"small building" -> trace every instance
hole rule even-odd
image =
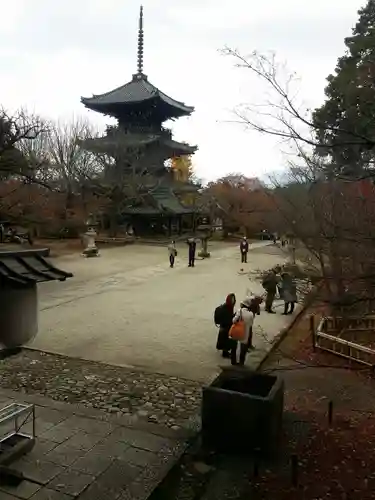
[[[73,276],[72,274],[61,270],[55,267],[44,258],[49,255],[49,249],[37,249],[13,250],[0,250],[0,345],[6,348],[13,348],[21,346],[33,339],[38,331],[38,301],[37,288],[38,284],[56,280],[63,281]]]

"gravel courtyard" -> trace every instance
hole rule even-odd
[[[247,289],[262,293],[261,284],[238,272],[243,266],[246,271],[267,269],[274,265],[285,261],[285,257],[267,253],[264,243],[260,242],[252,245],[254,251],[250,251],[247,265],[240,265],[237,247],[217,243],[211,248],[212,258],[196,262],[196,268],[187,268],[186,248],[181,246],[175,269],[169,269],[166,248],[137,245],[102,250],[99,258],[88,259],[70,255],[55,259],[55,264],[66,270],[74,273],[74,277],[63,283],[47,283],[39,287],[39,303],[40,307],[39,332],[31,347],[44,351],[131,368],[199,381],[208,381],[224,362],[215,348],[217,331],[213,323],[213,311],[229,292],[235,292],[239,300],[245,296]],[[254,344],[258,351],[248,357],[248,364],[256,357],[285,325],[289,318],[262,313],[256,320]]]

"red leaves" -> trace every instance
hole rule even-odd
[[[275,217],[277,218],[276,205],[274,198],[274,194],[266,190],[256,178],[249,178],[239,175],[230,175],[210,184],[206,191],[207,194],[213,196],[223,210],[227,225],[232,226],[242,227],[253,233],[259,232],[266,228],[272,231],[278,229]]]
[[[297,443],[292,452],[297,454],[299,463],[298,472],[298,487],[293,487],[291,483],[291,470],[286,461],[283,468],[263,470],[255,488],[265,499],[292,500],[310,500],[330,498],[334,499],[349,498],[353,500],[365,500],[374,498],[375,484],[375,456],[373,452],[375,444],[375,418],[363,417],[353,422],[345,416],[335,416],[334,425],[329,429],[327,421],[321,414],[305,414],[304,418],[309,418],[311,425],[309,434],[304,443]]]
[[[265,467],[261,471],[259,479],[252,483],[257,494],[253,498],[285,500],[316,500],[320,499],[345,500],[369,500],[375,498],[375,402],[374,381],[365,379],[370,376],[370,370],[362,369],[362,365],[353,363],[329,353],[313,351],[311,338],[307,336],[308,321],[295,327],[295,338],[289,348],[285,345],[280,347],[281,352],[287,351],[297,369],[281,371],[286,383],[285,406],[286,413],[294,418],[285,418],[284,428],[285,434],[281,463]],[[292,486],[290,459],[292,454],[298,455],[298,487]],[[328,421],[328,400],[333,400],[333,415],[332,426]],[[303,367],[303,363],[314,368]],[[331,368],[318,368],[322,366]]]
[[[15,180],[0,182],[0,212],[3,212],[15,219],[40,223],[46,223],[51,227],[57,224],[63,225],[67,220],[74,222],[78,225],[84,225],[88,213],[92,211],[96,212],[100,205],[97,199],[92,196],[87,196],[83,203],[82,197],[77,194],[69,196],[69,210],[67,206],[67,194],[57,190],[49,189],[37,184],[28,184]]]

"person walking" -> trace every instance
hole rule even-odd
[[[188,267],[194,267],[195,265],[196,244],[196,242],[194,238],[190,238],[187,240],[188,248],[189,246],[188,253]]]
[[[274,269],[270,270],[263,280],[262,285],[266,292],[265,307],[265,311],[271,314],[275,314],[272,308],[273,304],[276,294],[277,290],[278,280],[277,274],[280,274],[281,268],[277,265]]]
[[[222,355],[225,359],[230,357],[231,341],[229,338],[229,331],[231,327],[234,314],[234,307],[236,303],[236,298],[234,293],[230,293],[226,298],[225,302],[219,306],[215,309],[214,320],[215,324],[219,327],[219,331],[217,340],[216,349],[222,351]]]
[[[297,290],[296,285],[291,275],[285,272],[281,274],[281,280],[280,284],[281,292],[281,297],[284,302],[284,312],[281,314],[286,315],[294,313],[295,304],[297,303]]]
[[[175,259],[176,255],[177,257],[177,252],[175,242],[173,239],[170,244],[168,246],[168,250],[170,266],[172,268],[174,267]]]
[[[240,303],[240,308],[233,317],[232,323],[243,322],[244,333],[243,337],[239,340],[231,338],[231,364],[243,366],[245,363],[247,353],[249,349],[254,349],[252,342],[252,329],[255,315],[251,309],[252,305],[252,299],[246,298]],[[238,350],[239,352],[239,361],[238,358]],[[228,335],[231,335],[230,331]]]
[[[246,236],[244,236],[240,243],[241,262],[242,263],[247,263],[247,256],[249,249],[249,244],[247,240]]]

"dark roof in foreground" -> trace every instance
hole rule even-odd
[[[136,74],[131,81],[115,89],[108,92],[90,97],[81,97],[81,102],[87,107],[94,110],[99,111],[113,105],[133,105],[147,101],[159,100],[175,110],[178,116],[189,115],[194,111],[194,107],[185,105],[183,102],[177,101],[165,94],[152,84],[148,80],[146,76],[142,74]]]
[[[54,280],[63,281],[73,276],[72,273],[66,272],[55,267],[45,259],[44,255],[48,254],[48,249],[37,250],[27,249],[28,250],[5,251],[0,251],[0,283],[19,285],[35,285],[35,284]]]

